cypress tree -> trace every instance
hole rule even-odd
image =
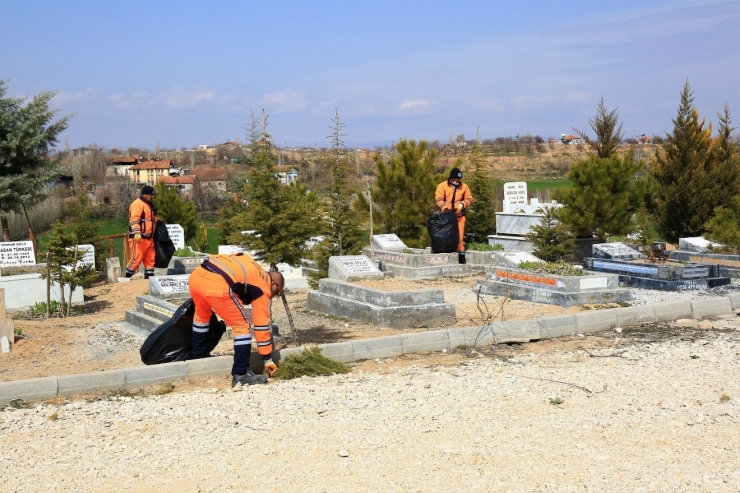
[[[474,199],[472,206],[466,211],[466,222],[465,235],[470,238],[470,242],[481,243],[488,243],[488,236],[496,233],[496,195],[491,177],[485,166],[485,161],[478,131],[475,141],[470,151],[469,158],[469,173],[465,178]]]
[[[713,208],[723,203],[721,196],[709,197],[707,169],[712,154],[711,123],[705,128],[704,118],[699,122],[699,114],[693,104],[694,98],[688,80],[681,91],[681,99],[676,118],[672,120],[674,125],[673,132],[667,135],[657,151],[653,162],[652,173],[657,184],[657,231],[668,241],[676,243],[680,237],[700,236],[704,230],[704,225],[713,213]]]

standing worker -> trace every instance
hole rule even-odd
[[[457,214],[458,229],[459,233],[458,254],[459,264],[466,264],[464,243],[463,242],[465,224],[465,210],[473,203],[474,199],[468,186],[462,183],[462,171],[458,168],[452,168],[448,179],[438,185],[435,194],[436,206],[442,211],[451,210],[455,210]]]
[[[265,373],[271,377],[278,370],[272,359],[273,345],[270,330],[269,302],[271,298],[283,292],[284,280],[282,273],[275,271],[267,272],[247,254],[239,253],[230,255],[212,255],[193,272],[188,281],[190,294],[195,305],[195,311],[192,328],[192,359],[208,357],[206,342],[212,310],[233,330],[234,342],[234,359],[232,369],[232,388],[238,383],[249,385],[267,383],[267,378],[263,375],[256,375],[249,368],[252,339],[250,332],[250,323],[245,306],[251,303],[254,333],[258,351],[264,362]]]
[[[142,187],[140,197],[133,201],[129,208],[129,226],[128,239],[131,258],[126,267],[126,277],[129,278],[133,276],[143,262],[145,270],[144,279],[154,275],[155,255],[155,249],[153,236],[156,220],[152,203],[155,192],[152,186],[146,185]]]

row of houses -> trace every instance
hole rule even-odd
[[[126,157],[122,156],[110,161],[106,171],[106,175],[128,177],[132,183],[154,185],[162,181],[167,187],[175,187],[185,195],[190,195],[190,190],[209,188],[217,192],[225,192],[227,187],[228,171],[226,167],[212,167],[198,166],[191,169],[175,167],[171,159],[151,160],[140,162],[136,157]],[[276,166],[275,171],[280,182],[287,185],[296,181],[298,177],[298,170],[290,166]]]

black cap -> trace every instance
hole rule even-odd
[[[462,179],[462,175],[463,177],[461,170],[458,168],[453,168],[450,173],[449,179],[455,178]]]
[[[154,195],[155,193],[154,189],[152,186],[146,185],[141,189],[141,195]]]

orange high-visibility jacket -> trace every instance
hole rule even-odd
[[[155,217],[151,205],[140,198],[138,198],[132,202],[129,208],[129,237],[131,238],[138,233],[144,238],[150,238],[153,234],[155,223]]]
[[[474,199],[469,188],[464,182],[458,187],[454,187],[449,184],[449,180],[446,180],[437,186],[435,197],[437,207],[442,211],[455,208],[458,203],[463,203],[465,210],[473,203]],[[460,210],[457,215],[461,215]]]
[[[209,255],[208,262],[216,266],[223,271],[236,283],[241,283],[245,285],[246,297],[241,298],[244,304],[251,304],[254,328],[269,328],[270,319],[269,312],[269,301],[271,297],[271,289],[272,281],[268,273],[248,254],[239,253],[230,255]]]

